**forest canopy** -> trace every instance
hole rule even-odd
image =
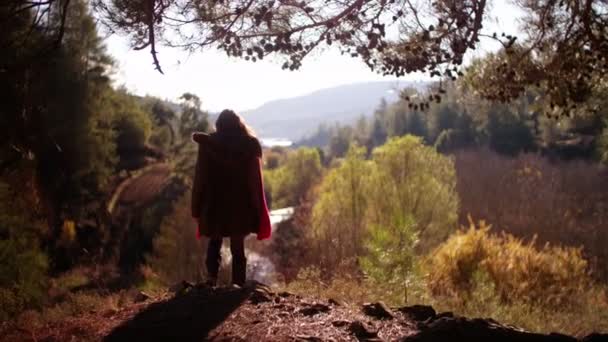
[[[282,56],[284,69],[297,70],[312,50],[336,44],[343,53],[360,59],[372,69],[382,74],[399,76],[414,72],[424,72],[441,79],[455,79],[463,74],[462,66],[467,52],[477,49],[483,41],[497,41],[503,46],[500,51],[476,66],[470,84],[483,97],[490,100],[507,101],[517,98],[529,88],[536,88],[542,95],[539,99],[546,114],[560,116],[576,112],[583,103],[592,111],[598,108],[586,101],[606,87],[605,75],[608,68],[608,4],[603,0],[519,0],[511,2],[523,12],[518,33],[489,32],[486,25],[493,2],[486,0],[439,0],[435,1],[391,0],[372,1],[368,0],[339,1],[333,0],[298,1],[286,0],[223,0],[201,1],[159,0],[91,0],[93,14],[107,31],[128,37],[132,48],[137,50],[148,49],[157,70],[162,73],[162,64],[158,57],[158,47],[178,47],[192,52],[212,47],[225,51],[227,55],[255,62],[273,54]],[[67,13],[71,9],[70,0],[27,1],[9,0],[3,3],[0,17],[9,27],[23,20],[56,36],[50,45],[57,44],[64,39]],[[440,86],[434,95],[418,105],[426,107],[429,101],[440,99],[443,90]],[[3,70],[13,66],[2,65]]]

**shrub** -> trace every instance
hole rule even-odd
[[[297,275],[300,268],[308,262],[307,256],[308,252],[307,242],[305,239],[305,232],[297,220],[290,218],[290,219],[277,223],[271,240],[271,244],[269,248],[272,252],[271,256],[274,265],[287,281],[293,280]],[[294,215],[299,215],[297,211]],[[299,208],[295,210],[299,211]]]
[[[322,270],[314,266],[302,268],[299,272],[296,279],[285,286],[285,289],[298,294],[320,298],[338,300],[348,305],[378,300],[382,297],[377,295],[379,291],[374,291],[363,282],[348,272],[340,272],[335,274],[329,279],[324,275]]]
[[[204,249],[201,242],[195,238],[196,230],[196,225],[191,216],[189,204],[190,199],[188,195],[184,195],[179,199],[174,207],[174,212],[163,220],[159,232],[154,239],[153,244],[153,252],[146,258],[148,265],[152,270],[143,273],[154,277],[148,277],[150,281],[159,282],[163,285],[172,285],[182,280],[195,281],[199,281],[203,279],[203,273]]]
[[[360,258],[360,265],[365,274],[376,284],[389,293],[402,294],[403,302],[408,302],[408,291],[414,265],[414,249],[416,242],[415,222],[411,218],[407,218],[396,224],[393,229],[380,226],[371,226],[369,230],[370,235],[366,242],[366,255]]]
[[[46,255],[40,250],[38,238],[42,225],[31,218],[33,213],[28,211],[22,202],[13,192],[6,183],[0,182],[0,321],[5,320],[17,313],[29,307],[39,306],[45,296],[48,263]]]
[[[490,234],[490,226],[481,221],[477,226],[471,221],[468,229],[457,232],[431,254],[426,265],[428,269],[427,282],[430,292],[435,296],[451,298],[465,302],[471,299],[476,290],[481,287],[490,287],[501,303],[525,303],[538,305],[544,307],[563,307],[573,303],[579,295],[583,294],[592,282],[589,275],[587,261],[582,257],[580,249],[545,245],[539,249],[533,240],[527,244],[509,234],[495,235]]]

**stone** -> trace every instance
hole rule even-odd
[[[360,321],[352,321],[349,326],[349,330],[357,339],[365,341],[369,341],[378,337],[378,331],[370,327],[366,324]]]
[[[397,311],[401,312],[410,319],[418,322],[425,321],[429,319],[433,319],[436,318],[436,312],[431,306],[421,305],[412,305],[414,306],[409,306],[398,308]]]
[[[608,334],[593,333],[589,335],[588,335],[581,340],[583,342],[608,342]]]
[[[135,303],[138,303],[146,301],[151,298],[149,295],[144,292],[140,291],[134,296],[134,299],[133,299]]]
[[[255,289],[255,290],[251,292],[249,299],[252,304],[258,304],[266,302],[271,302],[272,300],[270,294],[265,291],[259,289]]]
[[[382,302],[378,302],[374,303],[367,303],[363,305],[362,310],[367,316],[373,317],[379,319],[393,319],[394,316],[390,308],[389,308]]]
[[[305,335],[300,335],[296,336],[297,341],[302,341],[319,342],[323,342],[324,340],[320,338],[315,336]]]
[[[472,341],[513,342],[575,342],[578,340],[569,336],[558,334],[553,334],[547,335],[527,332],[513,327],[506,326],[499,324],[492,320],[482,319],[468,319],[461,317],[440,317],[421,327],[421,331],[416,334],[402,338],[402,342],[424,342],[447,341],[459,342]]]
[[[175,293],[182,293],[186,290],[195,286],[193,284],[189,282],[184,280],[175,284],[170,287],[169,286],[169,291]]]
[[[352,323],[351,322],[346,320],[336,320],[331,322],[334,327],[342,327],[347,326]]]
[[[294,294],[286,291],[283,291],[278,293],[278,296],[282,298],[286,298],[294,296]]]
[[[330,307],[327,305],[319,303],[315,303],[311,305],[300,310],[298,311],[302,314],[306,316],[313,316],[321,313],[325,313],[330,311]]]
[[[338,300],[331,298],[327,300],[330,305],[339,306],[343,306],[342,303],[341,304]]]
[[[102,314],[103,317],[105,318],[109,318],[117,314],[118,312],[119,311],[113,308],[111,308],[109,309],[103,313]]]
[[[456,316],[450,311],[446,312],[438,313],[434,319],[445,318],[452,318]]]

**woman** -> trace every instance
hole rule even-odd
[[[220,252],[223,238],[229,236],[232,259],[232,283],[242,286],[246,278],[246,260],[244,246],[244,238],[251,233],[255,233],[260,240],[270,238],[270,220],[264,195],[261,168],[261,159],[262,153],[259,141],[236,113],[231,110],[223,110],[216,121],[216,132],[211,134],[197,133],[193,134],[193,140],[199,144],[198,154],[192,194],[192,216],[198,221],[198,234],[209,237],[206,262],[210,285],[216,285],[221,258]]]

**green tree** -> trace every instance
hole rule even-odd
[[[117,91],[112,90],[108,91],[106,102],[102,108],[110,112],[113,118],[113,129],[116,135],[115,139],[116,149],[119,158],[118,169],[135,169],[143,165],[143,160],[145,146],[151,134],[152,128],[152,122],[150,117],[132,95],[121,89]]]
[[[381,119],[376,117],[373,121],[369,139],[370,145],[367,149],[371,150],[375,147],[384,144],[388,136],[385,125]]]
[[[372,157],[373,165],[369,180],[367,223],[397,231],[397,225],[403,225],[406,220],[410,218],[414,220],[417,233],[420,241],[418,252],[425,252],[445,239],[456,226],[458,209],[458,197],[456,191],[455,169],[453,162],[450,158],[440,154],[432,148],[424,145],[421,138],[409,135],[399,138],[392,138],[384,145],[374,150]]]
[[[353,131],[352,127],[348,126],[343,126],[336,124],[334,132],[330,139],[328,149],[328,156],[330,159],[341,158],[346,154],[350,147],[353,142]]]
[[[191,134],[196,131],[205,132],[209,129],[207,120],[208,114],[201,110],[202,103],[199,97],[191,93],[186,92],[180,97],[182,110],[179,117],[179,121],[178,125],[181,138],[189,141]]]
[[[45,296],[48,263],[46,255],[41,251],[39,237],[43,231],[43,224],[34,219],[32,210],[8,184],[1,180],[0,185],[0,320],[5,321],[13,317],[17,313],[28,307],[40,305]]]
[[[408,125],[407,132],[410,134],[421,137],[425,140],[429,139],[428,138],[428,130],[427,123],[424,117],[425,114],[418,111],[411,111],[408,116],[407,127]]]
[[[500,153],[508,155],[515,155],[521,152],[531,151],[535,149],[535,139],[529,123],[521,116],[526,114],[521,114],[511,111],[506,105],[499,105],[492,108],[488,114],[488,121],[486,127],[486,131],[488,135],[489,145],[492,149]]]
[[[318,182],[322,172],[321,158],[318,150],[314,148],[308,148],[302,147],[290,153],[288,153],[280,167],[265,172],[265,176],[271,189],[273,206],[275,208],[279,208],[299,205],[314,185]]]
[[[177,116],[174,110],[171,109],[168,105],[157,98],[150,97],[144,100],[146,110],[150,113],[155,125],[157,126],[153,135],[153,139],[156,145],[166,150],[175,143],[176,136],[173,124]]]
[[[200,241],[195,238],[197,228],[194,221],[191,217],[189,203],[190,199],[189,196],[183,196],[177,200],[172,213],[164,218],[160,226],[160,230],[153,239],[153,251],[146,257],[147,265],[151,267],[156,277],[148,279],[153,285],[155,281],[166,286],[171,285],[184,280],[191,281],[199,281],[203,279],[204,272],[203,268],[204,252]]]
[[[28,31],[27,26],[32,17],[31,11],[21,11],[17,16],[15,26],[10,26],[1,34],[4,48],[0,56],[0,64],[6,71],[0,89],[10,100],[3,104],[0,115],[4,124],[0,128],[2,150],[17,151],[19,155],[13,160],[30,159],[35,161],[27,166],[34,169],[38,189],[51,231],[51,245],[59,238],[60,230],[65,219],[77,219],[89,214],[84,209],[83,203],[96,197],[107,182],[113,170],[116,159],[112,117],[103,110],[104,98],[111,90],[108,76],[112,63],[95,31],[95,25],[83,1],[71,1],[66,16],[51,16],[42,25],[63,23],[62,40],[55,42],[58,48],[47,50],[42,59],[39,54],[41,47],[48,47],[54,43],[53,30],[46,32],[38,28]],[[50,13],[59,14],[64,12],[52,4]],[[24,35],[31,35],[30,39],[22,39]],[[1,11],[7,10],[3,3]]]
[[[407,121],[408,112],[407,108],[402,101],[388,108],[387,129],[388,136],[402,136],[408,132],[408,119]]]
[[[454,129],[456,126],[458,118],[458,113],[454,106],[445,102],[441,102],[443,103],[432,107],[429,113],[429,142],[435,143],[440,134],[444,131],[450,129]]]
[[[321,266],[328,268],[336,268],[341,262],[354,263],[357,257],[363,253],[363,238],[365,234],[365,216],[367,204],[367,198],[366,187],[370,165],[365,159],[365,149],[352,145],[345,157],[336,168],[330,170],[319,185],[317,200],[312,208],[311,231],[311,248],[315,249],[313,255]]]
[[[402,302],[407,304],[408,298],[408,290],[412,275],[415,260],[416,230],[414,220],[410,217],[402,217],[395,217],[394,221],[390,228],[382,226],[371,225],[368,230],[369,234],[365,242],[366,252],[364,256],[360,258],[361,268],[370,279],[374,282],[375,286],[380,286],[385,293],[398,294],[403,294]]]

